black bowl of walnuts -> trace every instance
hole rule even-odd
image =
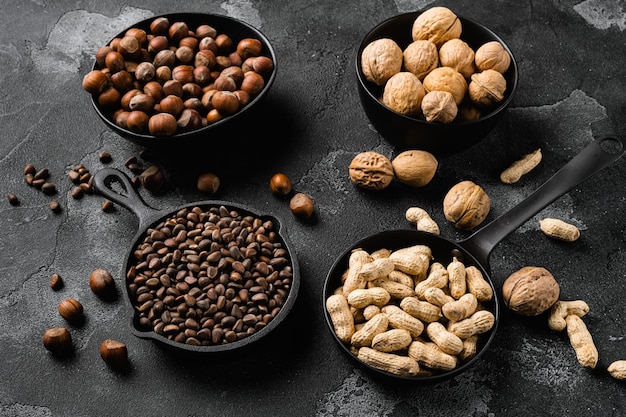
[[[372,29],[364,38],[358,49],[356,64],[359,96],[367,117],[381,135],[399,149],[422,149],[438,155],[455,153],[469,148],[485,137],[503,117],[514,96],[518,81],[518,67],[512,52],[502,39],[488,28],[477,22],[458,16],[447,7],[433,7],[424,11],[401,14],[384,21]]]
[[[94,109],[106,125],[122,137],[144,146],[154,146],[203,140],[211,141],[235,121],[239,124],[255,110],[268,92],[276,77],[276,55],[270,42],[259,30],[242,21],[226,16],[196,13],[176,13],[153,17],[137,23],[119,33],[106,45],[98,49],[93,67],[83,78],[83,87],[91,96]]]

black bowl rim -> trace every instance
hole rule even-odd
[[[211,19],[222,21],[229,24],[238,25],[254,33],[257,38],[262,41],[266,54],[274,61],[274,67],[265,84],[264,88],[244,107],[235,113],[202,128],[169,136],[156,136],[147,134],[137,133],[121,127],[115,124],[98,105],[94,95],[91,95],[91,103],[97,114],[109,128],[128,139],[146,145],[150,144],[159,145],[173,141],[179,141],[194,138],[204,134],[209,134],[213,131],[249,112],[253,107],[267,95],[277,76],[277,64],[276,53],[271,43],[264,33],[246,22],[229,16],[218,14],[187,12],[181,12],[158,15],[134,23],[120,32],[108,41],[106,46],[114,39],[122,35],[130,28],[149,26],[150,22],[159,17],[165,17],[171,20],[187,20],[192,19],[209,23]],[[100,69],[95,59],[91,70]]]
[[[441,236],[414,229],[390,229],[377,232],[361,238],[343,251],[333,263],[326,277],[323,289],[322,300],[322,308],[328,329],[343,353],[359,366],[368,371],[373,375],[379,376],[390,381],[401,381],[419,384],[433,384],[454,378],[472,367],[488,349],[495,338],[499,324],[500,314],[499,298],[489,272],[471,253],[457,243]],[[481,335],[476,355],[466,362],[450,371],[438,373],[432,375],[415,377],[399,375],[376,368],[358,359],[350,350],[348,346],[339,339],[335,332],[333,323],[326,308],[326,301],[336,288],[330,285],[337,282],[341,275],[340,271],[344,271],[347,267],[347,261],[351,252],[358,248],[381,249],[381,245],[373,245],[376,241],[394,238],[394,242],[399,236],[397,247],[388,247],[388,249],[397,249],[404,245],[400,244],[406,240],[419,244],[423,243],[425,239],[432,239],[441,241],[460,250],[465,258],[465,265],[474,265],[481,271],[492,288],[494,296],[492,300],[488,302],[489,310],[493,312],[495,319],[494,325],[487,333]]]
[[[393,16],[379,23],[365,35],[358,49],[355,59],[355,63],[358,82],[369,98],[374,101],[381,110],[389,112],[402,119],[418,124],[422,124],[430,126],[440,126],[445,130],[447,124],[429,122],[415,117],[409,116],[399,113],[384,105],[372,92],[372,83],[366,80],[362,72],[361,63],[361,57],[363,49],[368,45],[365,40],[384,26],[391,24],[394,20],[405,19],[412,17],[417,18],[423,11],[409,12]],[[506,98],[497,107],[493,109],[487,114],[475,120],[453,122],[455,126],[470,126],[487,120],[494,117],[508,108],[515,95],[519,80],[519,70],[516,58],[509,47],[503,39],[488,27],[476,21],[457,14],[464,28],[468,24],[480,28],[491,35],[494,39],[500,42],[510,56],[511,62],[507,72],[511,71],[513,82],[511,86],[507,86],[508,93]]]
[[[229,352],[239,350],[252,344],[267,336],[287,318],[297,300],[300,287],[300,273],[298,261],[292,244],[286,232],[284,222],[275,215],[262,213],[249,206],[229,201],[217,200],[204,200],[184,204],[173,209],[155,211],[156,217],[150,219],[148,225],[137,232],[124,260],[124,268],[122,278],[124,285],[125,301],[130,308],[131,316],[130,329],[133,334],[142,339],[150,339],[179,351],[206,354]],[[262,329],[246,337],[236,341],[220,345],[190,345],[174,341],[151,330],[144,330],[138,329],[135,322],[137,315],[134,304],[130,298],[126,281],[126,274],[129,268],[133,263],[135,247],[145,235],[148,229],[180,210],[187,208],[192,208],[197,206],[205,210],[210,208],[223,206],[238,211],[241,216],[250,215],[264,220],[272,220],[277,237],[289,255],[292,271],[291,285],[288,296],[277,315]]]

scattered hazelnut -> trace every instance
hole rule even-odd
[[[125,344],[119,341],[112,339],[106,339],[101,343],[99,350],[100,355],[107,364],[113,368],[119,369],[125,367],[128,362],[128,355],[127,348]]]
[[[198,177],[197,184],[197,189],[202,192],[208,193],[209,194],[213,194],[217,192],[219,188],[220,184],[220,179],[215,174],[206,172],[202,174]]]
[[[314,203],[312,199],[308,194],[302,193],[297,193],[291,198],[289,206],[292,213],[297,217],[303,219],[307,219],[311,217],[314,211]]]
[[[158,192],[162,191],[165,184],[165,176],[161,168],[157,165],[151,165],[142,172],[139,177],[143,186],[149,191],[154,192]]]
[[[105,298],[110,296],[113,294],[115,287],[115,282],[112,276],[108,271],[101,269],[95,269],[91,274],[89,280],[89,285],[92,291],[96,295],[101,298]]]
[[[58,306],[58,310],[61,316],[69,322],[74,323],[79,322],[83,317],[83,307],[81,303],[77,300],[72,298],[68,298],[60,303]]]
[[[42,338],[43,342],[45,348],[54,354],[62,356],[70,353],[72,349],[72,340],[71,335],[67,328],[61,327],[47,329]]]
[[[284,196],[292,192],[292,184],[290,180],[286,175],[281,173],[277,173],[271,177],[270,182],[270,189],[273,194],[280,196]]]
[[[63,287],[63,281],[60,275],[56,273],[53,273],[51,277],[49,285],[52,290],[57,291]]]

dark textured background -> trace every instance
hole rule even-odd
[[[425,1],[196,1],[180,9],[168,1],[11,2],[2,1],[0,44],[0,102],[2,194],[17,193],[22,204],[11,207],[6,198],[0,204],[3,232],[0,241],[0,415],[15,416],[215,416],[257,415],[342,416],[537,416],[548,415],[615,416],[626,415],[626,386],[607,375],[606,368],[613,360],[626,359],[625,251],[624,160],[611,166],[562,197],[501,242],[491,254],[492,275],[498,285],[512,272],[529,264],[550,269],[561,286],[561,299],[584,299],[592,309],[585,318],[601,358],[594,372],[580,367],[566,336],[548,330],[543,319],[523,320],[504,311],[495,342],[474,368],[453,380],[430,386],[401,385],[374,379],[340,352],[323,319],[323,282],[335,258],[355,240],[381,230],[412,227],[403,219],[406,208],[419,205],[431,213],[445,236],[455,240],[465,237],[446,222],[440,206],[446,191],[459,180],[470,179],[482,185],[493,201],[489,221],[516,205],[597,136],[626,134],[626,63],[624,54],[626,18],[623,1],[611,0],[429,2]],[[126,171],[123,162],[143,150],[106,129],[93,110],[80,81],[91,66],[95,50],[126,26],[154,15],[183,11],[209,12],[234,16],[259,28],[272,42],[278,56],[278,77],[257,125],[238,127],[206,149],[184,149],[151,157],[165,168],[169,186],[162,196],[140,191],[150,205],[164,209],[207,198],[194,188],[198,173],[213,170],[223,181],[216,198],[248,205],[281,218],[298,256],[302,282],[298,302],[288,321],[270,339],[242,357],[183,358],[130,334],[127,308],[122,299],[107,304],[96,299],[88,288],[88,275],[94,268],[104,268],[121,278],[124,258],[139,224],[135,216],[123,208],[103,214],[101,197],[70,198],[67,171],[80,162],[95,172],[103,166],[97,155],[106,150],[115,158],[109,165]],[[357,98],[354,59],[361,38],[378,23],[393,15],[439,5],[447,6],[459,14],[488,25],[506,41],[518,61],[521,79],[513,104],[501,124],[479,144],[459,154],[441,159],[437,176],[426,188],[412,189],[395,183],[382,193],[365,192],[352,186],[347,173],[348,162],[359,152],[374,150],[391,157],[398,152],[371,128]],[[65,361],[50,357],[40,341],[45,329],[65,324],[56,312],[57,303],[70,295],[84,302],[87,320],[83,326],[71,328],[76,354]],[[268,179],[278,170],[290,175],[296,189],[311,194],[316,204],[315,222],[300,222],[289,212],[288,203],[269,194]],[[25,185],[22,170],[27,163],[50,169],[64,211],[55,215],[48,208],[49,197]],[[541,146],[545,158],[538,168],[515,185],[500,184],[498,175],[510,162]],[[126,342],[131,362],[129,373],[112,372],[98,356],[98,346],[107,337]],[[580,227],[580,240],[567,244],[547,239],[538,229],[539,218],[558,217]],[[53,272],[63,276],[65,288],[53,293],[47,285]]]

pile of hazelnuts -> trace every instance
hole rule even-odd
[[[193,131],[214,123],[239,111],[263,90],[274,68],[274,62],[270,57],[263,55],[263,43],[257,38],[243,38],[237,42],[226,33],[219,33],[210,24],[202,24],[192,29],[185,21],[171,22],[164,16],[153,19],[148,30],[133,26],[96,52],[96,66],[83,77],[82,87],[92,95],[99,108],[118,126],[134,133],[158,136],[168,136]]]

